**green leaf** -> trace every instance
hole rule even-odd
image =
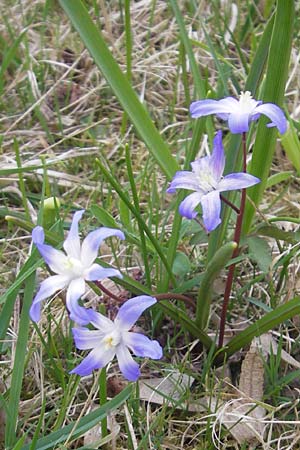
[[[285,171],[283,172],[279,172],[270,176],[267,181],[266,188],[269,188],[275,185],[287,180],[291,180],[291,175],[293,175],[293,172],[291,171]]]
[[[274,329],[281,324],[295,316],[300,314],[300,297],[296,297],[284,304],[279,306],[275,309],[245,329],[232,339],[229,342],[221,351],[219,349],[216,359],[217,362],[222,363],[224,359],[225,354],[228,356],[232,355],[249,344],[250,344],[254,337],[260,336],[260,335]]]
[[[278,0],[272,36],[270,46],[266,76],[262,98],[263,102],[271,102],[280,106],[283,101],[288,72],[292,38],[294,26],[295,10],[295,4],[294,0]],[[261,179],[261,182],[255,186],[248,189],[247,191],[250,198],[246,205],[243,227],[244,234],[249,231],[255,211],[254,205],[258,205],[265,190],[276,142],[277,130],[265,127],[269,119],[265,118],[260,118],[249,171],[253,175]]]
[[[169,179],[171,178],[178,169],[178,165],[169,148],[154,125],[145,107],[140,101],[136,93],[133,89],[126,76],[122,72],[116,61],[112,55],[102,35],[90,17],[86,8],[81,0],[58,0],[70,19],[74,27],[78,32],[82,40],[85,45],[124,109],[130,118],[137,131],[147,146],[152,155]]]
[[[25,361],[27,353],[27,344],[29,332],[29,324],[30,322],[29,311],[32,301],[35,284],[35,273],[33,273],[26,281],[24,292],[24,296],[20,320],[18,332],[18,336],[14,361],[8,405],[8,408],[10,413],[7,417],[5,432],[5,446],[8,448],[15,444],[17,440],[16,433],[18,413],[19,413],[19,405],[25,365]]]
[[[300,172],[300,142],[295,128],[292,121],[289,122],[289,127],[286,133],[282,136],[281,141],[283,147],[285,151],[288,158],[294,166],[297,171]]]
[[[259,238],[260,237],[250,236],[252,237],[247,237],[246,241],[249,247],[249,255],[258,265],[260,269],[264,272],[268,272],[272,261],[272,257],[270,248],[268,244],[265,239]]]
[[[176,254],[172,269],[173,272],[176,276],[183,277],[191,270],[191,265],[190,261],[188,257],[185,253],[178,251],[177,250]]]
[[[273,225],[261,225],[256,229],[255,234],[264,236],[271,237],[277,240],[282,240],[286,242],[294,244],[300,241],[300,232],[286,231],[282,230],[279,228]]]

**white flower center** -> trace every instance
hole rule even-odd
[[[67,260],[67,264],[66,262],[65,268],[70,274],[72,277],[76,278],[82,276],[84,271],[84,268],[81,261],[73,257],[68,257]]]
[[[116,329],[109,333],[104,337],[103,341],[105,348],[105,350],[108,350],[112,348],[113,347],[115,347],[120,343],[121,339],[121,334],[119,330]]]
[[[250,91],[245,91],[247,92],[241,92],[239,100],[239,106],[240,112],[249,113],[251,113],[256,106],[257,102],[253,99]]]
[[[213,174],[209,171],[203,171],[198,177],[200,189],[207,193],[217,189],[218,181],[214,178]]]

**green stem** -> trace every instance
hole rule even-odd
[[[99,394],[100,406],[104,405],[107,401],[107,390],[106,373],[106,369],[105,367],[101,369],[101,370],[99,378]],[[106,437],[108,434],[107,420],[107,416],[105,416],[101,421],[101,430],[102,438]]]

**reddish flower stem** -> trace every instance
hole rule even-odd
[[[219,347],[223,346],[224,337],[225,329],[226,316],[232,287],[233,280],[236,263],[231,265],[230,264],[225,289],[222,309],[220,322],[219,339]],[[246,199],[246,189],[242,189],[241,196],[241,200],[239,213],[237,216],[235,231],[233,240],[238,244],[236,249],[233,252],[232,257],[233,259],[237,257],[239,253],[239,247],[241,235],[243,218],[244,214]],[[247,154],[246,143],[246,134],[245,131],[242,135],[243,164],[243,172],[246,172],[246,158]]]
[[[153,298],[154,296],[158,301],[163,300],[168,300],[175,299],[180,300],[184,302],[189,306],[193,307],[195,310],[195,301],[190,297],[185,295],[173,293],[161,293],[159,294],[153,294]],[[106,295],[120,303],[123,303],[127,300],[114,294],[108,289],[99,281],[94,281],[94,282]]]
[[[235,205],[226,198],[221,194],[220,195],[221,200],[229,206],[238,214],[240,214],[240,209],[235,206],[237,205]]]

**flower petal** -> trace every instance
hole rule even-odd
[[[218,191],[220,192],[225,191],[236,190],[246,188],[254,185],[262,181],[258,178],[250,174],[241,172],[240,173],[236,173],[230,174],[226,176],[219,182],[218,187]]]
[[[260,105],[255,109],[255,113],[260,113],[265,115],[269,118],[270,118],[272,122],[268,124],[269,128],[271,125],[272,127],[276,126],[281,134],[285,133],[287,129],[287,121],[285,116],[282,110],[276,105],[272,103],[267,103]]]
[[[196,176],[193,172],[189,171],[180,171],[175,174],[175,175],[172,181],[171,182],[169,187],[166,192],[169,193],[173,193],[178,189],[198,190],[199,186],[199,183]]]
[[[142,334],[133,332],[123,332],[122,335],[123,341],[128,348],[137,356],[142,357],[148,357],[154,359],[158,359],[162,358],[163,354],[162,348],[158,341],[150,339]]]
[[[193,219],[197,216],[197,212],[193,210],[199,205],[199,204],[203,195],[201,192],[194,192],[186,197],[181,203],[179,206],[179,212],[182,216],[187,218],[189,219]]]
[[[66,298],[66,304],[70,315],[70,319],[74,321],[80,325],[85,325],[91,322],[92,319],[95,312],[90,309],[87,309],[79,305],[78,302],[79,298],[84,294],[86,289],[85,284],[85,280],[82,278],[76,278],[71,281],[68,287]]]
[[[44,244],[45,236],[44,232],[43,227],[39,226],[36,226],[32,231],[32,239],[34,244],[36,245],[40,244]]]
[[[232,109],[235,108],[238,103],[238,101],[232,97],[228,97],[220,100],[206,99],[193,102],[190,106],[190,111],[192,118],[196,118],[213,114],[226,114],[231,113]]]
[[[205,195],[201,198],[201,202],[203,218],[203,222],[206,229],[209,232],[213,231],[221,222],[220,216],[221,208],[221,204],[220,195],[218,191],[212,191]]]
[[[106,334],[101,331],[97,330],[91,330],[87,328],[83,327],[81,328],[72,328],[73,337],[75,342],[76,347],[81,350],[93,349],[98,347],[102,340],[105,335]]]
[[[140,371],[139,366],[133,359],[127,347],[126,346],[121,344],[121,345],[117,346],[116,351],[119,366],[121,371],[125,378],[129,380],[130,381],[136,381],[140,375]]]
[[[81,210],[76,212],[75,212],[69,232],[67,237],[65,241],[64,242],[63,246],[68,256],[78,259],[80,259],[80,240],[78,230],[78,223],[85,211],[86,210]]]
[[[44,241],[44,232],[42,227],[38,226],[33,229],[32,234],[33,243],[35,244],[39,251],[45,262],[53,272],[58,273],[56,274],[64,275],[66,267],[68,264],[67,256],[61,251],[56,249],[49,245],[43,243]]]
[[[96,258],[98,254],[99,247],[102,241],[107,238],[113,236],[119,237],[121,240],[125,239],[124,233],[120,230],[106,227],[102,227],[94,231],[89,233],[83,241],[81,251],[81,261],[85,267],[89,267],[93,263]]]
[[[61,275],[55,275],[49,277],[41,283],[39,290],[33,300],[30,310],[29,314],[32,321],[37,322],[40,320],[40,316],[41,302],[47,298],[52,296],[55,292],[62,289],[67,286],[68,282],[68,278]]]
[[[230,114],[228,118],[228,126],[232,134],[237,134],[249,131],[249,127],[250,113],[246,112],[237,111]]]
[[[106,334],[111,332],[113,331],[115,327],[114,322],[105,316],[95,311],[92,312],[94,313],[92,318],[91,323],[102,332]]]
[[[95,348],[83,359],[81,363],[70,372],[71,374],[75,373],[81,376],[85,376],[91,374],[93,370],[102,368],[106,366],[113,358],[116,352],[112,349],[106,350],[104,348],[98,349],[100,348]]]
[[[86,281],[91,281],[102,280],[106,278],[113,277],[123,278],[123,277],[119,270],[112,268],[104,268],[98,264],[95,263],[84,272],[84,277]]]
[[[129,330],[134,324],[145,310],[156,303],[158,301],[154,298],[146,295],[142,295],[130,299],[125,302],[120,308],[114,322],[116,326],[123,330]]]
[[[213,142],[213,151],[210,160],[210,164],[211,170],[213,175],[216,180],[219,180],[223,174],[225,165],[225,159],[224,150],[222,142],[222,133],[220,130],[216,135]]]

